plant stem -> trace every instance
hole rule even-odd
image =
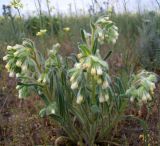
[[[40,27],[43,28],[43,24],[42,15],[42,11],[41,4],[40,0],[36,0],[38,1],[39,10],[40,22]]]
[[[91,49],[93,49],[95,38],[95,29],[93,27],[92,29],[91,42]]]
[[[51,11],[49,6],[49,2],[50,1],[46,0],[48,12],[50,20],[51,26],[51,35],[53,35],[53,21],[51,15]]]

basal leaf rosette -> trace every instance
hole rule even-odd
[[[130,97],[130,101],[133,102],[136,100],[137,101],[141,104],[142,103],[147,103],[147,101],[151,101],[154,94],[154,89],[156,88],[155,84],[157,81],[157,75],[151,72],[150,72],[143,70],[141,72],[136,75],[133,75],[131,80],[130,81],[130,85],[131,85],[129,89],[126,92],[126,94]]]

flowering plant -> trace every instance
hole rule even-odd
[[[76,55],[72,55],[68,57],[63,57],[57,52],[61,45],[55,44],[52,49],[48,51],[48,57],[46,58],[38,52],[33,42],[29,40],[24,40],[22,45],[8,46],[7,49],[7,54],[3,59],[7,61],[6,67],[9,72],[9,76],[12,77],[16,75],[19,81],[17,87],[19,94],[19,98],[24,98],[28,96],[33,92],[39,95],[46,105],[40,112],[40,116],[50,116],[62,126],[69,139],[73,142],[82,145],[84,144],[90,146],[101,142],[105,139],[111,137],[109,133],[115,126],[118,123],[126,108],[129,100],[134,101],[134,99],[143,101],[151,100],[151,94],[155,87],[156,75],[147,71],[143,71],[137,75],[132,76],[127,89],[123,86],[121,81],[118,77],[114,77],[111,81],[111,77],[109,74],[109,67],[106,61],[100,56],[100,46],[105,42],[114,44],[118,37],[118,29],[112,21],[110,21],[108,17],[104,16],[99,18],[95,23],[91,23],[91,33],[86,32],[85,30],[81,30],[82,39],[83,43],[79,45],[79,53]],[[144,94],[146,99],[144,100]]]
[[[12,0],[10,5],[16,9],[23,8],[23,3],[22,5],[21,0]]]

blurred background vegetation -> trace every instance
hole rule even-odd
[[[120,53],[123,59],[128,59],[125,57],[134,57],[135,63],[140,65],[150,70],[158,70],[160,62],[160,45],[159,41],[160,37],[160,16],[158,12],[154,11],[148,11],[132,13],[131,12],[119,13],[115,13],[113,7],[112,10],[102,11],[94,13],[89,13],[85,15],[67,15],[69,16],[57,15],[53,16],[41,13],[41,14],[36,16],[25,18],[21,16],[21,14],[14,15],[10,12],[11,7],[9,7],[9,12],[4,12],[2,17],[0,15],[0,58],[1,60],[5,50],[6,46],[15,44],[21,42],[23,38],[30,38],[36,42],[37,47],[41,50],[46,48],[51,48],[54,43],[59,42],[62,46],[65,51],[62,53],[68,54],[75,49],[76,51],[77,42],[80,42],[80,29],[85,28],[83,29],[89,30],[90,20],[94,21],[95,18],[102,15],[110,15],[111,19],[115,22],[119,29],[119,40],[115,46],[104,46],[104,48],[109,49],[113,49],[115,53]],[[47,33],[45,36],[41,37],[36,36],[36,33],[42,29],[46,29]],[[64,30],[69,27],[68,31]],[[8,10],[6,6],[5,10]]]

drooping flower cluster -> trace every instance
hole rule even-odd
[[[74,68],[69,71],[71,84],[71,89],[75,90],[76,88],[77,90],[77,103],[80,104],[83,100],[84,99],[83,90],[88,89],[92,92],[96,92],[95,94],[96,96],[92,95],[91,99],[95,100],[94,97],[95,99],[98,95],[99,101],[101,103],[108,101],[109,97],[108,93],[110,81],[110,78],[108,74],[108,64],[102,59],[100,54],[99,51],[100,48],[98,46],[103,44],[104,42],[115,43],[118,37],[118,29],[114,24],[113,22],[108,19],[110,18],[104,16],[100,18],[94,23],[95,24],[91,23],[92,34],[88,33],[84,30],[81,31],[82,39],[84,44],[80,45],[79,46],[80,53],[77,56],[78,60],[79,61],[74,64]],[[86,82],[87,84],[84,83]]]
[[[131,86],[126,92],[127,95],[129,95],[131,103],[132,102],[135,100],[139,101],[139,103],[147,103],[145,102],[150,101],[152,100],[152,96],[154,93],[154,89],[156,88],[155,83],[157,81],[157,77],[154,73],[145,71],[146,70],[142,70],[139,74],[133,76],[133,77],[131,81]]]
[[[10,5],[16,9],[23,8],[23,3],[22,5],[21,0],[12,0]]]
[[[57,66],[56,67],[60,64],[61,64],[62,60],[60,54],[58,57],[57,53],[57,49],[61,46],[58,43],[54,45],[53,46],[52,50],[49,50],[48,55],[48,57],[45,61],[43,56],[39,54],[32,41],[28,40],[24,40],[22,44],[23,45],[8,46],[7,49],[7,55],[3,57],[3,60],[7,62],[6,66],[5,66],[9,73],[10,78],[11,77],[15,77],[20,79],[21,83],[30,84],[37,84],[41,86],[43,86],[49,83],[50,82],[49,77],[49,73],[53,66]],[[25,97],[29,96],[29,86],[17,85],[17,88],[19,92],[19,98]]]
[[[117,39],[118,39],[119,34],[118,33],[118,27],[116,26],[115,25],[109,18],[108,16],[104,17],[99,18],[95,24],[97,30],[96,31],[96,35],[98,35],[98,40],[102,45],[106,40],[106,42],[115,44]]]
[[[9,77],[15,77],[20,78],[24,81],[26,81],[27,77],[29,78],[33,76],[36,78],[37,75],[35,74],[36,72],[34,74],[30,74],[30,71],[34,71],[38,68],[36,67],[35,66],[34,57],[36,57],[34,49],[31,42],[29,44],[27,39],[26,41],[24,41],[22,45],[8,46],[7,49],[7,55],[3,57],[3,60],[7,62],[6,66],[5,66],[7,70],[9,73]],[[22,98],[23,96],[27,96],[28,93],[27,92],[28,89],[25,87],[23,87],[19,85],[18,84],[17,88],[19,91],[19,98]]]
[[[109,87],[110,79],[109,75],[108,74],[108,66],[107,62],[103,61],[98,53],[95,55],[89,54],[91,55],[86,56],[82,52],[77,55],[79,62],[75,63],[74,66],[69,72],[70,75],[71,89],[76,90],[78,90],[77,95],[77,104],[80,104],[83,100],[84,99],[83,94],[83,87],[91,88],[92,90],[92,86],[96,86],[95,87],[94,91],[98,89],[100,91],[95,94],[98,94],[99,98],[99,102],[102,103],[108,101],[109,97],[107,88]],[[88,84],[84,85],[84,80],[87,83]],[[94,98],[93,96],[92,98]]]
[[[22,75],[23,72],[27,72],[28,68],[31,68],[33,66],[33,62],[32,61],[27,59],[28,57],[34,55],[31,53],[33,53],[32,49],[34,49],[28,46],[28,47],[23,46],[25,45],[25,41],[23,45],[8,46],[7,49],[7,55],[3,57],[3,60],[8,62],[7,63],[6,66],[5,66],[8,71],[9,72],[10,72],[9,76],[12,77],[14,77],[14,75],[18,76],[21,72]]]
[[[60,61],[57,57],[58,49],[60,48],[60,44],[58,43],[54,45],[53,45],[52,49],[48,51],[48,57],[45,62],[44,64],[44,68],[43,72],[39,75],[39,77],[37,81],[40,83],[41,83],[45,84],[49,82],[50,78],[49,80],[49,72],[53,65],[54,66],[58,66],[58,64],[62,64],[58,62],[63,60],[61,59]],[[61,58],[61,56],[58,57]]]

